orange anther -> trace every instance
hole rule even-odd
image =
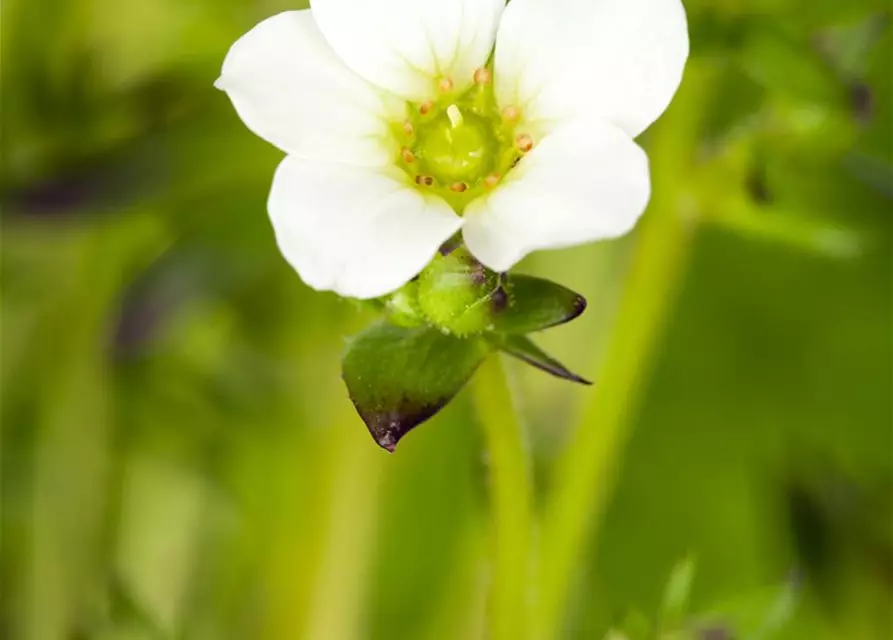
[[[475,83],[479,85],[485,85],[490,83],[492,79],[492,75],[489,69],[483,67],[476,70],[473,78]]]
[[[506,106],[502,111],[502,117],[505,121],[510,123],[514,123],[520,120],[522,115],[522,112],[520,108],[516,106]]]
[[[526,134],[522,134],[516,137],[516,145],[522,152],[526,153],[532,150],[534,143],[533,139],[530,135]]]

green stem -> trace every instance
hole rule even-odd
[[[342,424],[333,428],[333,459],[331,463],[330,492],[322,531],[323,537],[318,551],[320,563],[312,585],[312,593],[304,637],[331,640],[352,640],[364,637],[361,625],[368,594],[365,590],[375,547],[375,531],[379,510],[385,454],[364,438],[357,437],[356,418],[349,414],[339,418]]]
[[[651,148],[655,192],[649,212],[640,225],[637,247],[608,352],[596,378],[596,387],[556,471],[553,497],[543,523],[541,587],[535,630],[537,639],[548,640],[561,637],[569,597],[586,551],[597,536],[599,523],[611,493],[618,463],[654,357],[655,348],[685,267],[698,215],[680,196],[687,161],[695,150],[712,69],[691,65],[687,71],[685,88],[657,130]]]
[[[531,570],[532,496],[532,485],[525,443],[500,355],[494,353],[481,365],[474,378],[472,388],[480,422],[484,431],[490,466],[491,506],[493,521],[493,570],[490,606],[491,640],[524,640],[529,632]]]

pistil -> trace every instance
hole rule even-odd
[[[447,115],[453,129],[455,129],[462,125],[463,121],[463,117],[461,111],[455,104],[451,104],[446,110]]]
[[[536,146],[531,135],[523,132],[523,114],[521,106],[509,105],[499,109],[494,94],[492,70],[484,66],[474,71],[474,84],[462,93],[457,93],[452,78],[444,77],[437,81],[431,99],[408,105],[407,118],[400,124],[397,163],[421,189],[428,189],[445,199],[460,216],[467,204],[481,195],[496,188],[517,163]]]

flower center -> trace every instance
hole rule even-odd
[[[498,144],[487,122],[482,118],[470,112],[464,114],[458,105],[451,104],[444,112],[438,115],[430,122],[419,127],[417,143],[415,147],[417,157],[425,162],[430,173],[435,180],[448,184],[461,182],[474,184],[486,175],[492,166]]]
[[[516,130],[523,119],[520,109],[510,106],[500,110],[496,104],[492,83],[492,74],[487,68],[475,71],[473,86],[462,93],[454,92],[454,83],[449,79],[441,79],[437,86],[438,98],[418,104],[407,103],[407,118],[392,129],[401,150],[396,162],[421,190],[432,191],[443,198],[460,214],[471,200],[494,188],[534,145],[533,139],[525,132]]]

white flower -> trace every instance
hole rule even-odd
[[[507,7],[502,0],[312,0],[310,10],[285,12],[263,21],[233,45],[216,86],[226,91],[247,127],[288,154],[276,172],[268,207],[281,251],[309,286],[357,298],[373,298],[397,289],[423,269],[441,245],[460,230],[469,249],[485,265],[502,272],[533,250],[564,247],[624,234],[632,228],[647,204],[650,190],[647,157],[633,140],[665,110],[680,82],[688,50],[686,19],[680,0],[513,0]]]

